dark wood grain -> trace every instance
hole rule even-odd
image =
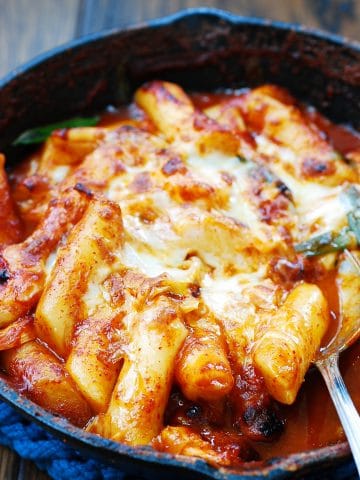
[[[180,9],[201,6],[217,7],[247,16],[266,17],[272,19],[304,24],[310,27],[320,28],[344,35],[360,41],[360,0],[354,0],[201,0],[30,0],[0,0],[0,76],[37,54],[78,36],[108,28],[119,27],[172,13]],[[24,461],[8,449],[0,447],[0,480],[45,480],[50,478],[42,473],[30,462]]]
[[[65,42],[75,37],[107,28],[119,27],[175,12],[180,9],[199,6],[218,7],[240,14],[305,24],[311,27],[320,28],[345,35],[354,39],[360,40],[360,0],[279,0],[275,1],[261,0],[114,0],[0,0],[0,76],[32,57],[50,48]]]
[[[7,477],[0,477],[1,479],[5,478],[9,478],[19,480],[49,480],[50,478],[49,476],[42,472],[38,469],[36,467],[32,462],[19,459],[17,476]]]
[[[264,17],[277,20],[304,24],[308,26],[331,31],[335,33],[344,34],[360,41],[360,0],[278,0],[274,1],[264,0],[170,0],[82,0],[77,33],[79,35],[100,30],[104,28],[111,28],[123,26],[130,23],[138,22],[174,12],[180,9],[200,6],[217,7],[247,16]]]
[[[18,457],[10,450],[6,448],[2,448],[1,451],[0,475],[0,478],[3,479],[18,478],[18,472],[20,464]]]
[[[76,29],[80,0],[0,0],[0,76],[41,52],[67,41],[74,37]]]

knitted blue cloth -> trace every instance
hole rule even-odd
[[[101,462],[86,457],[56,438],[40,427],[24,418],[17,413],[7,404],[0,402],[0,445],[6,446],[15,451],[23,458],[34,462],[38,468],[44,471],[55,480],[79,479],[84,480],[142,480],[137,477],[127,475],[119,470]],[[355,465],[346,464],[340,469],[336,478],[343,479],[357,479]],[[179,477],[172,475],[173,480]]]
[[[122,472],[101,462],[86,457],[54,437],[43,429],[27,420],[15,412],[11,407],[4,403],[0,402],[0,444],[13,450],[23,458],[34,462],[38,468],[48,473],[48,475],[57,480],[66,480],[78,478],[84,480],[122,480],[131,479]],[[132,475],[131,480],[137,480]]]

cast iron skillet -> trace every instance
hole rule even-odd
[[[349,123],[360,130],[360,45],[335,36],[312,31],[297,26],[239,17],[222,11],[210,9],[197,9],[183,12],[133,28],[91,35],[45,54],[11,73],[0,82],[0,150],[6,153],[10,162],[14,162],[25,152],[10,146],[15,137],[25,129],[70,117],[79,113],[85,114],[99,111],[107,105],[128,102],[136,88],[144,81],[156,78],[177,82],[187,89],[208,91],[225,87],[238,88],[272,82],[286,87],[298,98],[315,106],[335,121]],[[75,447],[131,473],[150,478],[166,479],[177,473],[184,479],[205,479],[228,480],[262,478],[278,479],[291,478],[330,478],[343,479],[355,476],[355,469],[346,443],[246,466],[240,471],[212,468],[203,461],[185,457],[177,457],[153,451],[150,447],[131,448],[87,433],[48,413],[13,390],[4,379],[0,379],[0,397],[18,409],[21,413],[45,427]]]

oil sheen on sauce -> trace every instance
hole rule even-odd
[[[287,454],[309,450],[344,441],[345,437],[328,392],[319,372],[313,367],[309,371],[295,403],[290,406],[281,405],[281,410],[286,425],[283,433],[277,441],[269,443],[254,443],[254,447],[264,459]],[[360,151],[360,134],[347,127],[335,125],[310,107],[304,110],[306,116],[320,128],[340,153],[345,154],[351,151]],[[360,362],[360,340],[341,355],[340,365],[345,383],[358,410],[360,411],[360,384],[359,380]],[[326,345],[335,334],[338,326],[338,318],[339,306],[334,273],[329,274],[314,280],[322,290],[328,301],[332,321],[322,344]],[[228,92],[224,93],[192,94],[192,100],[198,108],[204,109],[222,101],[232,99],[235,104],[240,94],[232,95]],[[104,114],[100,123],[104,126],[113,125],[137,114],[135,105],[121,109],[110,110]]]
[[[286,424],[284,432],[275,443],[266,444],[256,443],[255,448],[264,459],[276,456],[318,448],[343,441],[345,437],[336,412],[321,375],[315,368],[311,368],[308,373],[295,403],[290,406],[283,406],[282,411]],[[311,108],[306,110],[306,114],[324,133],[340,153],[345,154],[351,151],[360,151],[360,134],[346,127],[334,124]],[[359,379],[360,363],[360,340],[341,355],[340,366],[344,379],[350,394],[358,410],[360,411],[360,383]],[[334,274],[330,273],[316,282],[327,298],[332,321],[322,344],[326,345],[335,334],[338,326],[339,304]],[[229,95],[219,94],[196,94],[193,98],[196,105],[201,108],[207,108],[224,99],[229,99]]]

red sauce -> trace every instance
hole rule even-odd
[[[98,125],[104,127],[112,126],[118,123],[133,117],[134,115],[134,105],[124,106],[116,108],[114,107],[108,107],[101,115],[100,121]]]
[[[295,403],[291,406],[282,406],[281,410],[285,421],[285,430],[276,442],[266,443],[253,442],[254,449],[260,454],[261,458],[268,458],[322,447],[344,441],[345,437],[335,409],[321,375],[314,367],[310,369]],[[308,117],[326,136],[337,151],[344,155],[356,150],[360,150],[360,133],[353,130],[349,126],[336,125],[313,109],[308,109],[306,113]],[[354,345],[342,354],[340,361],[341,369],[345,382],[356,407],[360,412],[360,384],[359,380],[360,362],[360,340]],[[323,346],[327,345],[337,332],[339,325],[339,299],[335,279],[335,270],[321,275],[316,275],[315,283],[320,287],[327,299],[330,313],[330,326],[323,340]],[[196,106],[201,109],[210,107],[219,102],[230,99],[228,94],[217,93],[215,94],[194,94],[192,98]],[[238,96],[231,97],[234,102],[238,101]]]
[[[339,326],[339,309],[340,309],[338,292],[336,282],[336,269],[331,271],[327,272],[321,277],[314,282],[319,286],[327,300],[329,308],[330,318],[330,323],[327,331],[322,341],[322,345],[327,346],[337,333]]]
[[[234,95],[224,92],[220,92],[216,93],[194,93],[190,96],[196,108],[203,110],[211,107],[224,101],[229,102],[229,100],[236,101],[239,97],[239,95]]]
[[[265,458],[318,448],[337,443],[346,439],[331,400],[321,375],[314,368],[310,370],[294,404],[289,407],[283,407],[286,424],[285,430],[281,437],[274,444],[256,444],[256,450]],[[358,372],[360,368],[360,341],[341,355],[341,368],[345,382],[356,407],[360,412],[360,393]]]
[[[135,103],[131,103],[130,105],[114,108],[116,107],[109,107],[101,114],[100,119],[98,125],[104,127],[109,127],[116,128],[118,125],[119,127],[125,122],[129,125],[129,119],[143,124],[145,129],[151,130],[151,123],[149,119],[146,115],[144,111],[139,108]]]
[[[314,369],[310,369],[303,386],[294,405],[284,408],[286,424],[285,432],[275,444],[269,445],[257,445],[257,449],[266,459],[276,455],[282,455],[317,448],[343,441],[345,437],[336,412],[320,373]],[[348,127],[334,124],[315,110],[311,109],[306,112],[309,117],[328,138],[336,150],[344,155],[355,150],[360,150],[360,134]],[[341,369],[345,382],[356,407],[360,412],[360,385],[359,381],[360,359],[360,340],[354,345],[341,355]],[[329,307],[331,320],[330,326],[323,340],[323,345],[327,345],[334,336],[338,328],[339,310],[339,299],[335,279],[335,270],[319,278],[316,282],[323,292],[327,299]]]
[[[345,437],[328,392],[319,372],[313,367],[309,371],[295,403],[291,406],[281,406],[281,413],[285,423],[284,431],[277,440],[269,443],[251,442],[254,450],[259,453],[261,458],[268,458],[321,447],[343,441]],[[211,408],[195,405],[176,394],[169,402],[167,413],[169,424],[182,425],[190,425],[198,431],[202,431],[204,423],[209,431],[218,438],[219,434],[216,427],[218,423],[229,429],[230,427],[222,409]],[[336,333],[338,328],[339,310],[339,301],[335,278],[335,271],[329,272],[317,271],[316,261],[310,261],[306,268],[302,279],[314,282],[320,287],[327,299],[331,318],[329,329],[323,340],[323,346],[327,345]],[[360,150],[360,134],[347,127],[334,124],[313,109],[309,109],[304,112],[311,121],[315,123],[333,145],[335,149],[344,155],[352,151]],[[360,371],[360,341],[341,355],[341,367],[345,382],[355,404],[360,412],[360,389],[358,372]],[[226,100],[234,105],[241,100],[241,91],[239,99],[239,94],[219,93],[210,94],[196,93],[191,97],[196,107],[203,110]],[[102,118],[101,125],[111,125],[130,117],[134,118],[137,114],[136,106],[105,113]],[[210,424],[215,425],[211,431]],[[287,279],[292,283],[294,279]]]
[[[278,439],[270,443],[250,442],[253,450],[249,450],[244,457],[257,458],[256,451],[263,458],[267,458],[317,448],[344,440],[344,435],[324,382],[315,368],[311,368],[293,406],[281,406],[280,411],[285,424],[285,429]],[[166,414],[168,423],[174,425],[190,425],[217,446],[238,455],[237,446],[242,445],[242,433],[233,430],[233,424],[226,416],[230,413],[223,404],[196,405],[176,394],[170,398]],[[318,274],[315,267],[304,273],[305,277],[300,279],[301,265],[289,263],[285,265],[278,265],[276,273],[280,282],[284,271],[284,280],[290,284],[303,279],[317,283],[328,300],[331,319],[330,327],[323,341],[325,346],[335,334],[338,327],[339,309],[339,301],[334,272]],[[339,152],[343,154],[360,149],[360,134],[346,127],[335,125],[315,111],[308,109],[306,114],[324,133]],[[359,386],[360,356],[360,341],[341,355],[341,366],[344,379],[356,406],[360,411],[360,390]],[[101,117],[100,126],[108,126],[115,127],[127,119],[137,119],[147,124],[148,118],[132,103],[130,106],[107,110]],[[225,100],[231,100],[235,106],[242,96],[225,93],[205,94],[196,93],[191,96],[196,108],[205,109]],[[184,167],[178,159],[174,159],[165,166],[166,174],[170,175]],[[140,191],[147,187],[147,178],[139,178],[134,188]],[[220,434],[217,427],[226,426],[227,430]]]
[[[356,150],[360,150],[360,133],[352,129],[348,126],[334,124],[328,119],[312,108],[306,111],[306,114],[309,119],[316,124],[319,129],[324,132],[336,150],[345,155],[350,152]]]

